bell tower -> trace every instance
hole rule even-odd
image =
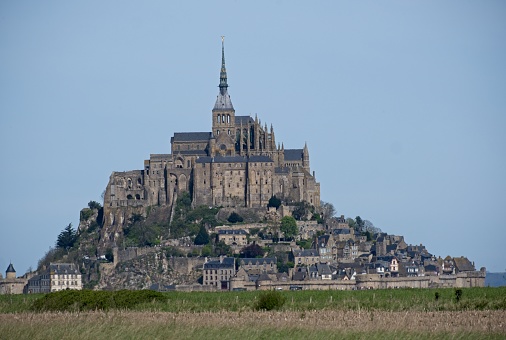
[[[235,139],[235,111],[232,104],[228,90],[227,75],[225,63],[224,44],[224,36],[222,36],[222,60],[220,74],[219,93],[212,112],[212,131],[215,138],[217,138],[221,135],[225,134],[233,140]]]

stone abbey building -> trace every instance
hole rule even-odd
[[[307,145],[300,149],[285,149],[283,145],[277,144],[273,127],[262,126],[258,117],[243,116],[237,115],[228,92],[227,74],[225,64],[224,46],[222,40],[222,59],[220,76],[219,91],[212,113],[212,130],[208,132],[176,132],[171,139],[171,154],[151,154],[150,159],[144,161],[144,169],[124,172],[112,172],[104,197],[105,208],[151,206],[155,205],[170,206],[181,192],[186,191],[191,194],[193,206],[205,205],[212,206],[259,208],[266,206],[270,198],[274,195],[288,203],[305,201],[319,208],[320,203],[320,186],[310,168],[309,152]]]

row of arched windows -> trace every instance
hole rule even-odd
[[[225,123],[230,124],[231,121],[230,116],[229,114],[225,115],[226,114],[218,114],[216,117],[216,121],[218,124],[221,123]]]

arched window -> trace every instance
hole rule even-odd
[[[230,115],[227,115],[227,122],[229,125],[230,121]]]
[[[216,118],[216,122],[219,123],[220,123],[220,115],[217,115]]]

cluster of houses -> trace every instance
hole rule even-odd
[[[449,257],[443,258],[434,256],[422,245],[407,245],[403,236],[391,235],[384,233],[369,234],[369,238],[363,233],[349,227],[342,215],[325,227],[315,223],[301,222],[299,226],[300,232],[299,238],[312,239],[311,249],[303,249],[294,242],[289,243],[290,254],[289,261],[293,264],[293,268],[289,268],[287,273],[278,273],[276,257],[250,258],[223,257],[207,261],[203,266],[203,286],[213,286],[217,289],[232,290],[276,289],[280,290],[295,289],[361,289],[409,287],[413,288],[434,287],[459,287],[484,286],[485,268],[477,271],[473,263],[465,257]],[[242,228],[223,227],[218,230],[218,239],[231,246],[236,253],[250,241],[255,242],[262,246],[268,246],[271,241],[249,236],[247,225]]]
[[[6,276],[4,280],[0,275],[0,294],[17,294],[46,293],[69,289],[82,290],[82,279],[81,274],[74,264],[68,263],[52,263],[37,274],[35,273],[27,273],[20,277],[17,277],[14,267],[11,262],[6,271]]]

